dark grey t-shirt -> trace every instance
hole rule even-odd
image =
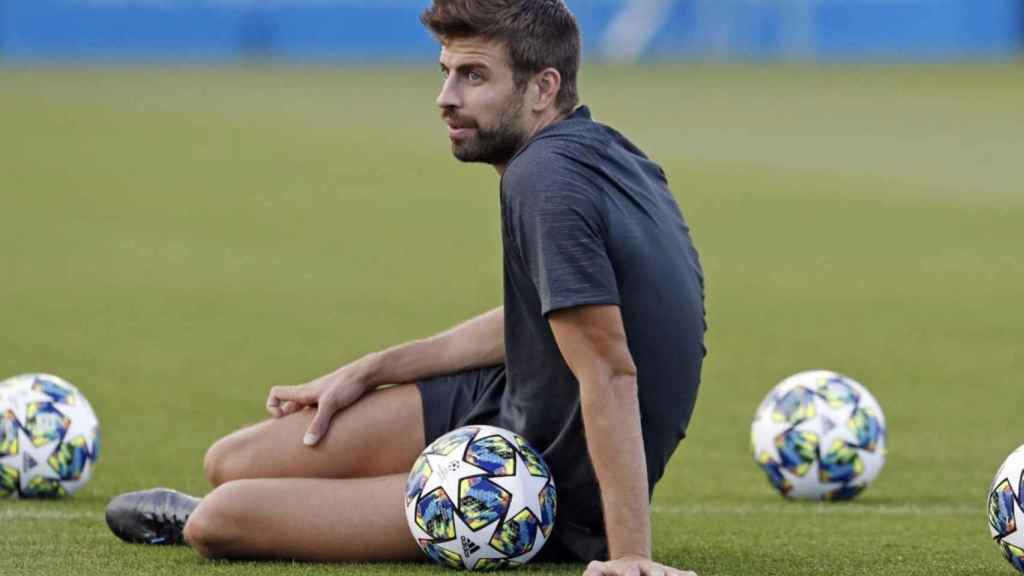
[[[583,559],[607,555],[598,490],[583,432],[579,385],[556,346],[546,315],[554,311],[582,305],[611,304],[620,306],[630,351],[638,370],[639,398],[650,490],[661,476],[669,458],[687,428],[697,394],[704,348],[703,274],[684,219],[667,186],[664,172],[618,132],[592,120],[588,108],[580,107],[573,115],[542,130],[508,164],[500,185],[504,265],[504,297],[507,382],[501,401],[499,425],[519,432],[544,454],[559,488],[556,530],[564,544]]]

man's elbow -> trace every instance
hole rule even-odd
[[[638,380],[637,371],[635,366],[629,366],[613,371],[610,381],[610,385],[617,397],[624,397],[635,398],[638,394]]]
[[[617,358],[608,363],[607,370],[611,375],[612,380],[625,386],[635,388],[637,380],[638,372],[637,368],[631,356],[625,354],[621,357]]]
[[[637,401],[638,393],[638,377],[636,367],[631,363],[623,363],[616,366],[608,366],[602,373],[602,377],[593,378],[588,382],[581,382],[582,390],[582,400],[592,405],[621,406],[625,403]]]

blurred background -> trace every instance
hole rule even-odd
[[[880,60],[1006,59],[1018,54],[1024,45],[1024,0],[568,0],[582,26],[588,53],[613,60],[631,60],[641,57],[662,58]],[[142,59],[176,61],[222,61],[242,58],[370,60],[419,60],[432,54],[432,41],[415,19],[425,3],[407,0],[0,0],[0,54],[13,61],[103,59]]]
[[[1024,0],[567,0],[583,28],[585,52],[579,91],[598,119],[619,129],[663,167],[691,227],[706,271],[709,351],[694,420],[654,497],[655,546],[658,557],[706,575],[847,574],[1008,574],[987,530],[984,506],[993,472],[1023,439],[1018,426],[1024,369],[1024,161]],[[261,417],[270,386],[305,382],[365,353],[444,329],[501,302],[500,227],[494,170],[456,163],[434,102],[440,82],[437,47],[416,19],[428,0],[0,0],[0,378],[28,372],[56,373],[80,387],[98,412],[104,449],[91,483],[69,500],[50,503],[0,501],[0,573],[264,574],[264,567],[202,563],[189,551],[122,546],[103,526],[103,507],[118,492],[164,485],[203,495],[210,488],[202,472],[203,453],[214,440]],[[882,404],[889,428],[889,461],[876,483],[850,507],[799,506],[781,501],[751,457],[749,426],[759,401],[783,377],[815,367],[837,370],[865,384]],[[306,567],[273,565],[265,573],[309,574]],[[402,574],[408,569],[361,567],[355,574]]]

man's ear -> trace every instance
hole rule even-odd
[[[561,86],[561,77],[559,72],[553,68],[546,68],[534,76],[532,82],[536,91],[537,97],[533,105],[533,112],[542,112],[550,108],[556,107],[558,94]]]

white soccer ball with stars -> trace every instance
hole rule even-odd
[[[990,533],[994,541],[1010,564],[1020,572],[1024,574],[1024,498],[1024,444],[1009,455],[997,472],[990,489],[988,501],[988,513]]]
[[[751,429],[751,439],[755,459],[766,473],[771,484],[785,497],[795,499],[822,500],[846,500],[856,497],[878,476],[885,462],[887,429],[883,413],[877,401],[864,386],[850,378],[831,371],[817,370],[799,373],[784,380],[770,391],[756,412]]]
[[[26,374],[0,381],[0,495],[27,498],[51,498],[69,495],[81,488],[91,477],[99,451],[99,432],[98,421],[89,403],[77,388],[61,378],[45,374]]]
[[[408,479],[405,506],[409,528],[421,549],[434,562],[456,569],[489,570],[520,566],[535,556],[553,532],[556,508],[556,489],[549,470],[539,454],[519,435],[494,426],[476,425],[459,428],[442,436],[430,444],[416,461]]]

